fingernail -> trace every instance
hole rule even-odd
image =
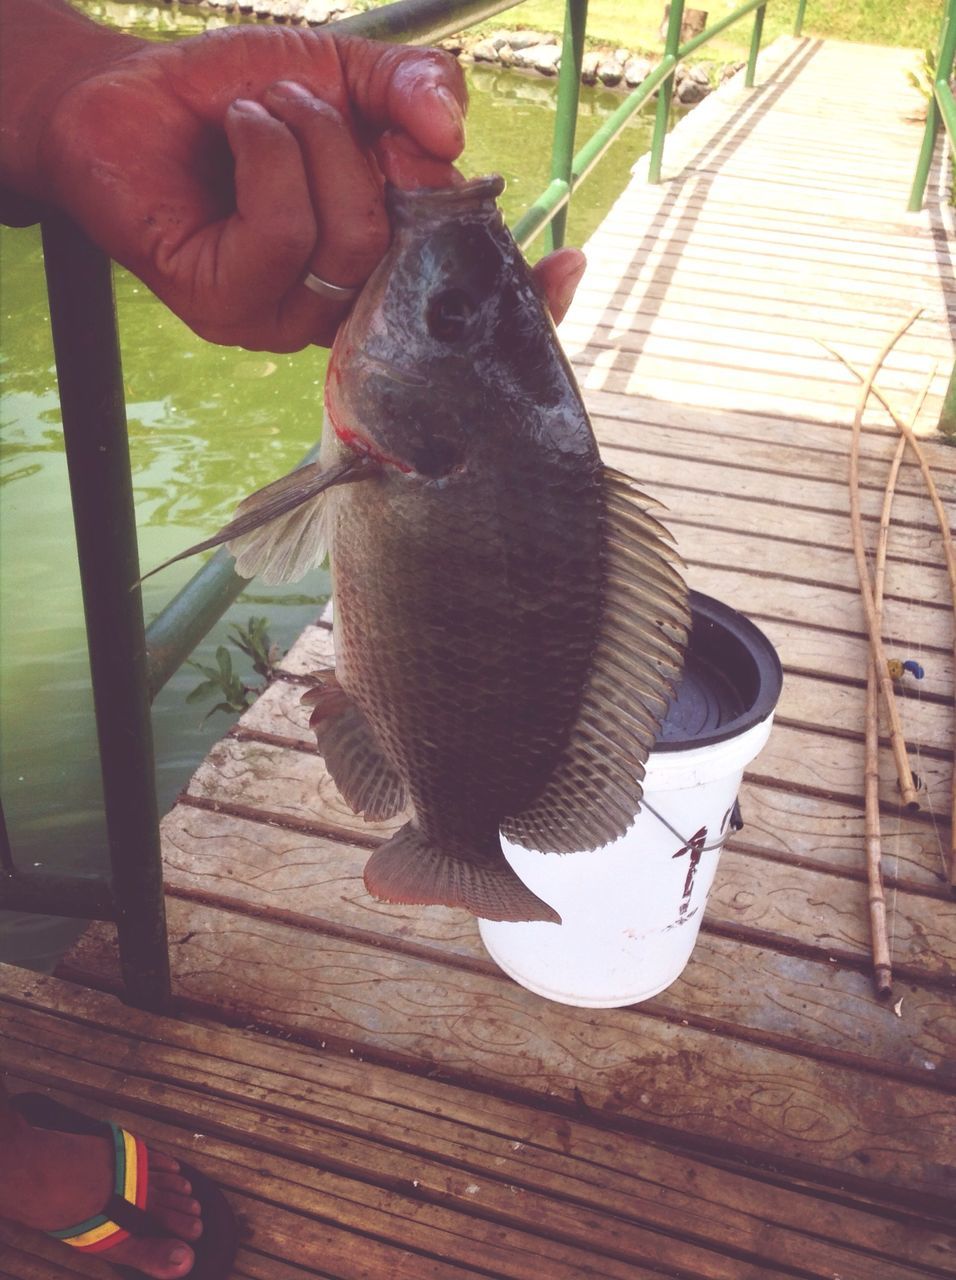
[[[587,265],[586,260],[582,257],[573,270],[570,270],[564,278],[558,291],[558,311],[565,311],[569,308]]]
[[[289,80],[284,80],[275,83],[268,88],[267,95],[289,98],[299,100],[313,100],[314,96],[302,85],[297,82]]]
[[[440,85],[435,88],[436,95],[445,107],[454,125],[463,135],[464,131],[464,114],[460,103],[453,93],[446,86]]]
[[[260,116],[268,114],[260,104],[253,100],[239,98],[231,104],[231,110],[248,115],[256,115]]]

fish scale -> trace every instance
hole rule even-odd
[[[626,477],[603,466],[583,401],[531,274],[496,208],[502,180],[484,177],[447,190],[389,191],[394,240],[336,337],[326,384],[326,419],[320,461],[252,495],[210,545],[226,540],[243,575],[285,582],[330,551],[334,599],[336,672],[316,673],[317,686],[305,695],[320,752],[334,781],[353,810],[379,820],[407,809],[408,822],[371,855],[364,872],[368,890],[382,900],[461,907],[487,919],[557,921],[557,913],[521,883],[503,855],[500,835],[543,853],[595,848],[624,833],[640,807],[643,768],[681,667],[690,614],[678,559],[648,499]]]

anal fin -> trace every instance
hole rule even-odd
[[[457,854],[447,852],[431,841],[411,821],[373,854],[366,865],[364,876],[367,889],[376,898],[389,902],[422,905],[440,905],[464,909],[479,917],[491,920],[561,922],[558,913],[523,884],[498,848],[498,857],[492,862],[473,862]]]
[[[361,711],[337,682],[334,669],[317,673],[317,684],[302,695],[301,703],[312,707],[310,722],[320,751],[335,785],[353,811],[371,821],[385,820],[399,814],[407,805],[407,792],[403,781],[380,748],[372,730]]]

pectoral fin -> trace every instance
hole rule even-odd
[[[249,579],[260,574],[267,583],[290,582],[321,562],[327,551],[321,497],[331,486],[369,477],[376,472],[378,465],[365,456],[355,456],[324,470],[320,463],[309,463],[252,494],[240,504],[233,519],[217,533],[171,558],[144,575],[142,581],[172,564],[197,553],[225,544],[236,557],[236,572]]]

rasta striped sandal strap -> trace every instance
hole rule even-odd
[[[49,1235],[74,1248],[91,1253],[106,1251],[152,1223],[144,1211],[148,1192],[148,1158],[145,1144],[134,1135],[114,1124],[109,1123],[114,1149],[114,1183],[112,1193],[102,1212],[87,1220],[70,1228],[48,1232]]]
[[[148,1157],[143,1142],[112,1123],[95,1119],[47,1095],[27,1092],[13,1095],[9,1106],[38,1128],[112,1139],[115,1156],[114,1188],[100,1215],[65,1231],[50,1233],[65,1243],[88,1252],[99,1252],[102,1261],[109,1264],[120,1280],[147,1280],[143,1270],[112,1261],[109,1250],[128,1236],[144,1238],[170,1235],[144,1208],[147,1195]],[[205,1175],[179,1159],[180,1174],[191,1184],[191,1195],[200,1203],[203,1228],[201,1237],[190,1242],[195,1258],[188,1280],[229,1280],[238,1246],[238,1225],[230,1206],[218,1187]]]

